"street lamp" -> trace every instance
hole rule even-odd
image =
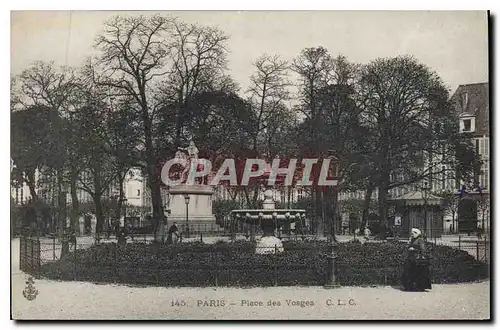
[[[332,235],[329,238],[329,252],[327,256],[327,280],[324,286],[325,289],[332,289],[340,287],[337,280],[336,275],[336,265],[337,253],[336,255],[337,245],[335,235],[335,224],[331,231]],[[335,217],[335,213],[333,216]]]
[[[189,194],[186,194],[184,195],[186,207],[186,238],[189,238],[189,228],[188,219],[189,221],[188,212],[188,206],[190,201],[190,197]]]

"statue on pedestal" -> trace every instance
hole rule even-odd
[[[194,174],[196,172],[200,165],[205,167],[204,162],[199,162],[198,158],[199,150],[191,139],[188,148],[178,147],[179,150],[176,154],[176,158],[185,159],[187,162],[185,167],[181,174],[181,178],[186,180],[191,172]],[[200,178],[196,179],[196,183],[203,184],[203,180]]]

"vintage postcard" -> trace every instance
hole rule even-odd
[[[11,238],[11,319],[21,320],[491,320],[490,271],[490,194],[492,190],[490,156],[489,11],[12,11],[11,16],[10,186]]]

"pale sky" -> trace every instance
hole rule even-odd
[[[416,11],[397,12],[379,11],[290,11],[179,11],[175,12],[161,12],[167,15],[176,16],[185,21],[218,27],[231,37],[227,45],[231,52],[229,56],[229,67],[231,75],[244,89],[248,86],[249,76],[252,72],[252,62],[263,53],[278,54],[287,60],[292,60],[304,47],[323,46],[334,56],[341,53],[353,62],[364,63],[379,57],[390,57],[406,54],[412,55],[438,73],[452,93],[458,85],[488,81],[488,36],[487,13],[483,11],[436,11],[432,12]],[[57,64],[75,66],[82,64],[85,58],[93,53],[93,39],[101,32],[104,21],[117,14],[136,15],[140,12],[84,11],[72,11],[70,24],[70,11],[11,12],[11,73],[16,74],[37,60],[53,61]],[[143,12],[148,15],[156,12]]]

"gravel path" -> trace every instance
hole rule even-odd
[[[20,271],[18,265],[18,241],[12,241],[12,318],[18,319],[155,319],[193,320],[209,319],[249,320],[254,319],[339,319],[348,320],[391,319],[489,319],[490,281],[478,283],[447,285],[433,285],[432,291],[420,293],[403,292],[396,288],[388,287],[365,288],[357,287],[346,287],[330,290],[326,290],[321,287],[282,287],[245,289],[231,288],[179,288],[133,287],[118,285],[99,285],[81,282],[61,282],[45,280],[35,280],[35,286],[39,293],[36,299],[29,301],[24,298],[22,293],[28,276]]]

